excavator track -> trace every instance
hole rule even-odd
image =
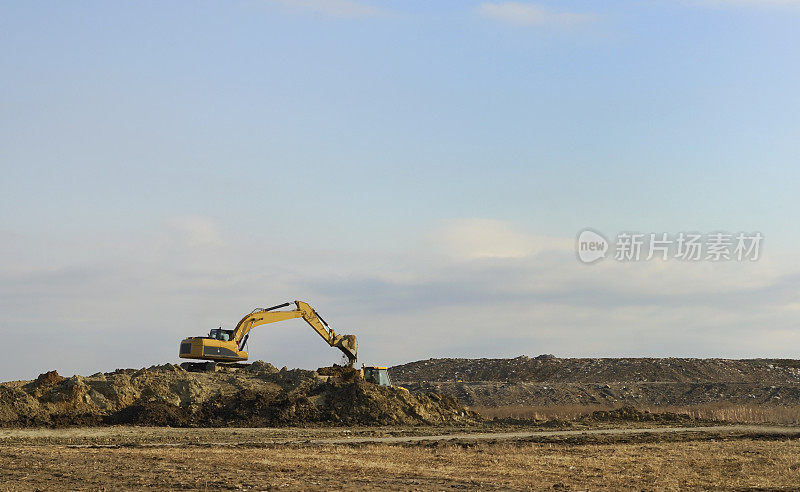
[[[215,372],[219,369],[224,369],[228,368],[233,369],[242,369],[251,365],[248,363],[223,363],[211,361],[205,362],[185,362],[180,364],[180,367],[189,372]]]

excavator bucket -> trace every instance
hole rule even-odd
[[[355,335],[343,335],[334,345],[341,350],[345,355],[348,359],[350,367],[357,361],[358,342]]]

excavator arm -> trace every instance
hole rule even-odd
[[[354,364],[357,359],[357,338],[353,335],[337,335],[309,304],[301,301],[294,301],[296,309],[289,311],[274,311],[283,307],[290,306],[289,302],[271,308],[256,310],[245,316],[237,325],[232,334],[232,339],[237,345],[239,350],[243,350],[251,329],[260,325],[296,318],[303,318],[323,339],[329,346],[339,348],[348,359],[350,365]]]

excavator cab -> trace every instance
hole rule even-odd
[[[233,337],[233,330],[224,330],[220,328],[210,330],[209,336],[208,338],[216,340],[227,341],[231,340]]]
[[[369,366],[363,367],[364,380],[380,386],[391,386],[391,382],[389,376],[387,367]]]

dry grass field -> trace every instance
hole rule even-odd
[[[736,404],[724,402],[711,403],[685,406],[638,406],[637,409],[657,413],[669,412],[688,416],[696,420],[735,423],[768,423],[796,425],[800,423],[800,406],[776,406]],[[613,409],[622,406],[594,405],[570,405],[510,405],[494,407],[480,406],[470,407],[487,418],[511,418],[545,420],[555,419],[566,420],[575,420],[597,411]]]
[[[0,448],[0,490],[118,490],[152,489],[215,490],[225,489],[352,490],[379,489],[385,490],[446,489],[562,490],[567,489],[683,490],[688,488],[796,490],[800,481],[800,440],[795,438],[765,439],[753,438],[708,438],[665,441],[646,440],[599,443],[529,443],[514,442],[336,445],[283,445],[218,446],[210,445],[77,447],[60,444],[7,444]]]

